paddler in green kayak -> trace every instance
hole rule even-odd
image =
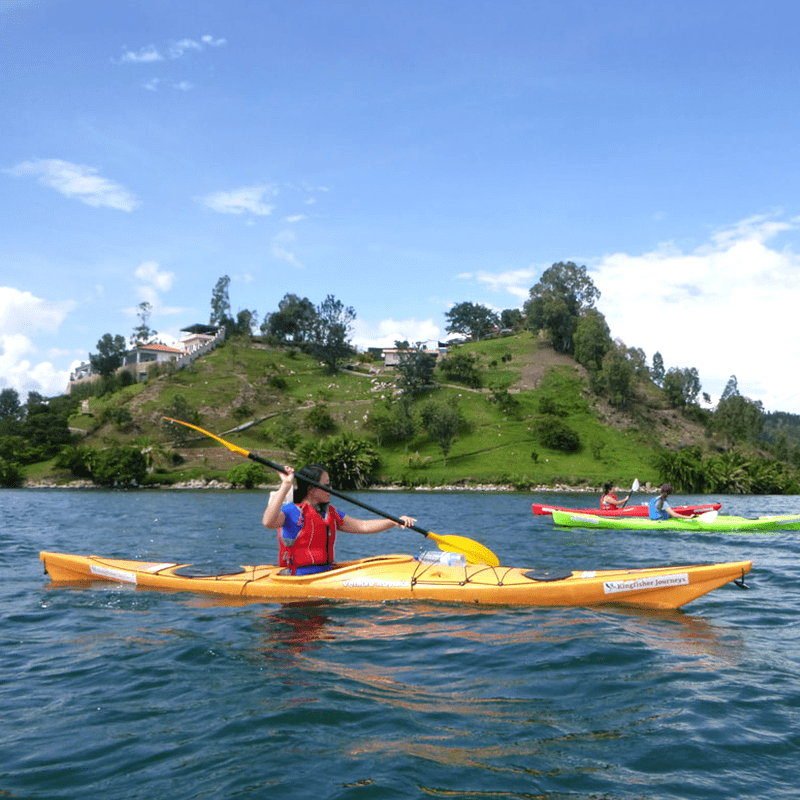
[[[649,518],[653,520],[663,520],[671,518],[686,519],[684,515],[680,514],[673,509],[666,498],[673,493],[673,488],[671,484],[665,483],[661,487],[659,496],[652,499],[649,504]]]
[[[279,529],[279,564],[293,575],[313,574],[331,569],[334,559],[334,547],[337,530],[360,534],[380,533],[394,527],[415,526],[416,518],[401,516],[402,524],[390,519],[364,520],[341,514],[330,503],[330,493],[321,487],[330,486],[328,473],[323,465],[310,464],[295,472],[291,466],[286,466],[281,474],[281,487],[271,494],[261,522],[269,529]],[[292,501],[286,502],[291,490],[293,490]],[[298,487],[292,486],[295,478]]]

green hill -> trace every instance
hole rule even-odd
[[[82,446],[101,449],[130,443],[148,451],[156,468],[147,481],[166,483],[196,479],[225,479],[227,470],[244,460],[208,438],[162,423],[165,415],[189,421],[279,463],[296,463],[296,453],[306,442],[346,434],[369,439],[381,457],[375,480],[381,484],[444,486],[499,484],[524,489],[540,486],[598,487],[609,479],[624,487],[634,481],[660,483],[653,456],[664,446],[674,449],[707,441],[704,425],[668,407],[660,390],[648,381],[641,382],[633,411],[624,414],[590,393],[584,369],[528,332],[459,346],[459,354],[474,355],[483,386],[477,389],[447,381],[437,368],[435,386],[417,395],[410,406],[411,418],[418,422],[415,432],[406,441],[392,441],[385,426],[398,409],[395,370],[373,361],[358,362],[331,377],[319,364],[298,350],[270,347],[253,341],[233,340],[184,369],[163,374],[104,396],[88,398],[88,409],[70,417],[70,429],[83,432]],[[437,442],[418,425],[421,409],[430,402],[443,407],[456,404],[463,422],[446,456]],[[66,480],[75,477],[49,463],[26,470],[28,480]]]

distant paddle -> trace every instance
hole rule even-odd
[[[464,553],[469,564],[477,564],[484,563],[490,566],[499,566],[499,559],[492,551],[480,543],[467,537],[456,535],[440,535],[414,525],[406,528],[419,533],[435,542],[441,550]],[[219,442],[229,450],[285,474],[284,467],[230,442],[193,424],[176,419],[164,417],[168,421],[193,429]],[[364,509],[395,522],[402,524],[402,520],[328,486],[326,486],[304,477],[304,481],[310,485],[321,488],[330,493]]]
[[[634,479],[630,492],[628,496],[619,508],[624,508],[628,501],[635,492],[639,490],[640,486],[638,479]]]
[[[710,510],[705,512],[693,516],[706,524],[707,523],[714,521],[718,515],[718,510]]]

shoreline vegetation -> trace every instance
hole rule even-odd
[[[573,493],[602,495],[602,487],[572,486],[559,484],[553,485],[540,485],[522,490],[510,484],[466,483],[457,485],[424,486],[374,485],[361,489],[347,490],[352,493],[377,491],[420,492],[491,492],[525,494],[548,493]],[[151,484],[123,489],[126,491],[150,491],[190,490],[273,491],[277,484],[261,484],[245,490],[228,482],[215,479],[195,479],[171,484]],[[98,485],[89,480],[78,480],[61,483],[50,480],[26,481],[20,489],[110,489]],[[641,485],[635,494],[654,494],[658,489],[649,484]],[[616,488],[618,494],[626,494],[630,489]],[[117,492],[122,489],[112,489]]]
[[[630,395],[624,403],[573,357],[558,351],[540,334],[519,330],[500,337],[451,345],[445,355],[408,349],[406,358],[393,365],[378,354],[365,352],[333,374],[303,349],[237,336],[180,370],[156,364],[143,381],[125,383],[111,378],[75,388],[67,396],[34,402],[16,422],[5,419],[7,436],[0,436],[0,486],[30,488],[254,489],[273,486],[277,478],[240,458],[242,451],[265,454],[278,463],[324,463],[339,470],[332,482],[343,489],[365,484],[367,491],[495,492],[523,494],[600,494],[607,480],[616,483],[624,497],[636,476],[645,495],[667,481],[683,494],[800,494],[800,416],[794,429],[784,417],[770,420],[779,427],[755,431],[728,430],[719,408],[713,413],[693,402],[676,403],[645,368],[631,376]],[[416,359],[428,359],[424,380],[409,370]],[[752,404],[731,390],[737,408],[752,410]],[[230,437],[235,450],[210,442],[210,438]],[[181,420],[205,434],[199,437],[169,420]]]

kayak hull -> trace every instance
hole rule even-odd
[[[39,553],[53,584],[110,581],[151,589],[198,592],[276,602],[316,599],[377,602],[406,600],[495,605],[553,606],[593,606],[609,604],[658,609],[675,609],[727,583],[741,582],[752,567],[752,561],[640,569],[573,571],[561,576],[536,575],[526,569],[480,565],[452,566],[422,563],[410,555],[387,555],[338,564],[332,570],[314,575],[299,576],[281,575],[281,568],[271,565],[243,567],[241,572],[223,575],[186,575],[188,564],[128,560],[47,552]]]
[[[769,516],[752,519],[735,516],[718,515],[712,520],[705,520],[699,517],[683,519],[652,520],[648,518],[608,517],[592,514],[553,511],[553,521],[557,526],[619,530],[654,530],[730,532],[739,531],[753,531],[778,532],[786,530],[800,530],[800,515],[785,515]]]
[[[570,513],[587,514],[606,517],[649,517],[649,505],[634,505],[616,509],[587,509],[562,507],[545,504],[532,503],[533,514],[537,516],[552,515],[554,510]],[[674,506],[673,509],[677,512],[687,516],[721,508],[721,503],[708,503],[710,504]]]

